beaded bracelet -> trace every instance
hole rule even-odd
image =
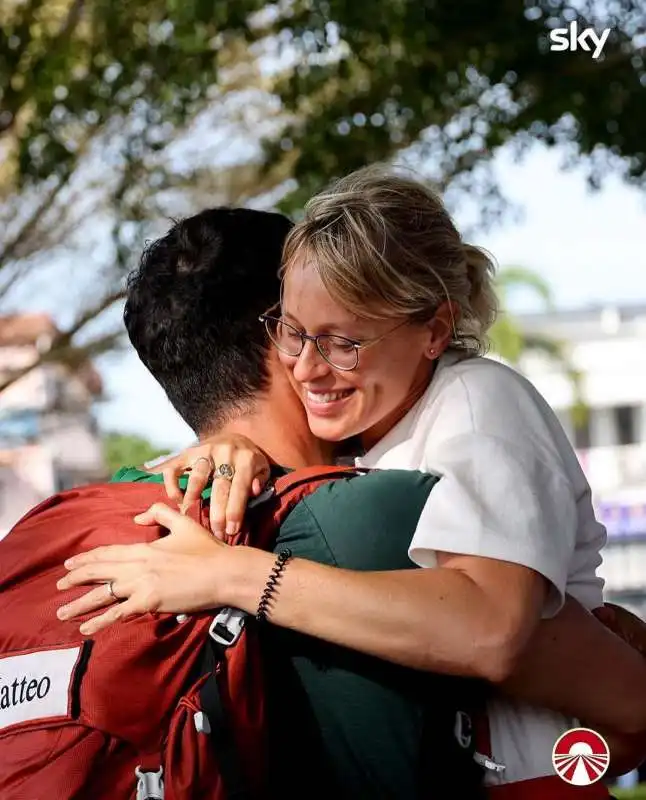
[[[256,619],[260,622],[267,620],[267,613],[270,601],[277,588],[280,576],[292,554],[291,550],[287,548],[279,551],[275,564],[269,577],[262,595],[260,599],[256,615]]]

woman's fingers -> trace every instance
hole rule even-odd
[[[215,469],[214,462],[210,455],[201,455],[190,464],[187,485],[184,495],[183,501],[180,507],[182,514],[195,502],[199,499],[203,491],[208,484]]]
[[[183,466],[177,463],[164,467],[162,473],[165,489],[170,500],[181,506],[184,501],[184,495],[179,485],[179,478],[185,471]]]
[[[124,565],[116,562],[97,562],[95,563],[87,563],[70,570],[67,575],[60,579],[56,585],[58,590],[65,590],[75,586],[91,583],[101,583],[105,584],[114,579],[115,574],[124,569]]]
[[[100,546],[89,551],[70,557],[64,562],[64,566],[69,570],[74,569],[82,565],[94,562],[129,562],[145,559],[148,553],[148,549],[149,545],[145,543],[135,543],[137,544],[119,545],[112,545]]]
[[[167,529],[172,533],[177,533],[185,523],[194,524],[180,513],[164,503],[155,503],[150,508],[134,517],[134,521],[138,524],[143,525],[158,525]]]
[[[66,620],[85,615],[97,610],[113,604],[117,601],[110,590],[110,584],[101,584],[75,600],[60,607],[57,612],[57,617],[62,620]],[[118,596],[118,587],[116,581],[112,586],[114,593]]]
[[[142,606],[136,595],[134,595],[129,598],[114,604],[104,612],[83,623],[79,629],[82,634],[86,636],[91,636],[117,622],[139,614],[146,613],[147,609]]]
[[[152,472],[161,472],[164,482],[165,489],[170,499],[181,507],[187,507],[197,498],[208,483],[213,470],[213,463],[210,453],[211,445],[207,444],[191,447],[159,464]],[[189,502],[186,501],[186,495],[181,489],[179,483],[181,477],[189,471],[189,479],[187,489],[189,497]]]
[[[265,454],[244,436],[232,435],[225,438],[213,437],[202,444],[188,449],[164,463],[162,469],[167,495],[178,504],[182,513],[197,501],[212,478],[212,488],[210,508],[210,522],[213,533],[221,539],[225,534],[233,535],[239,531],[249,498],[260,494],[270,475],[269,463]],[[183,499],[178,484],[180,476],[188,471],[189,475]]]
[[[214,485],[218,491],[214,500],[211,501],[210,516],[212,529],[224,530],[227,536],[233,536],[239,532],[250,497],[257,496],[260,492],[269,474],[269,470],[264,459],[259,459],[255,453],[244,451],[238,451],[235,458],[234,473],[227,489]]]

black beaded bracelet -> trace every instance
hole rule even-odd
[[[291,549],[283,549],[278,554],[276,561],[259,602],[258,608],[256,614],[256,620],[260,622],[266,621],[268,608],[273,594],[275,593],[280,576],[292,554]]]

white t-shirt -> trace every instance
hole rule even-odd
[[[415,469],[443,476],[431,493],[422,513],[408,554],[420,567],[436,566],[435,551],[476,555],[517,563],[534,569],[548,579],[550,587],[543,617],[553,616],[560,608],[566,591],[588,609],[602,605],[603,580],[595,574],[601,561],[600,550],[606,542],[606,529],[595,519],[589,486],[572,447],[553,411],[532,385],[515,371],[491,359],[447,353],[439,361],[434,377],[422,398],[390,432],[357,462],[364,467]],[[501,698],[488,704],[493,759],[507,767],[502,773],[489,773],[488,784],[507,783],[554,774],[550,756],[557,738],[566,730],[579,724],[577,720]]]

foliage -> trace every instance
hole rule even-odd
[[[49,353],[66,359],[79,343],[95,354],[114,347],[122,330],[120,323],[93,329],[93,323],[123,297],[123,275],[131,264],[133,245],[138,250],[152,223],[178,210],[179,201],[168,203],[168,196],[195,178],[196,169],[189,169],[173,154],[193,122],[223,96],[228,80],[218,80],[217,68],[243,64],[246,47],[241,38],[247,12],[255,8],[254,2],[238,3],[233,9],[200,0],[127,2],[123,0],[16,0],[2,4],[0,19],[0,296],[10,311],[17,289],[46,273],[51,255],[78,252],[87,267],[72,275],[66,311],[71,319]]]
[[[494,221],[505,206],[487,166],[496,149],[510,143],[520,152],[534,140],[567,145],[569,157],[586,156],[592,182],[597,182],[621,158],[626,179],[642,184],[646,167],[643,60],[631,38],[646,22],[644,6],[632,0],[582,1],[577,5],[586,24],[615,29],[599,61],[584,52],[548,52],[548,28],[568,23],[572,13],[564,0],[466,0],[458,4],[451,0],[286,0],[268,5],[259,0],[181,0],[5,0],[0,10],[0,300],[7,311],[34,295],[34,285],[65,287],[65,325],[49,356],[68,360],[78,346],[96,354],[117,345],[122,324],[110,311],[123,297],[123,277],[146,238],[158,232],[163,221],[210,204],[269,204],[279,201],[291,212],[331,178],[364,164],[397,156],[446,189],[449,204],[465,196],[474,201],[484,223]]]
[[[613,787],[612,792],[614,796],[618,800],[646,800],[646,784],[643,783],[631,789],[622,789]]]
[[[168,449],[160,449],[142,437],[134,435],[113,432],[105,434],[103,441],[105,463],[111,475],[115,473],[121,466],[140,466],[168,452]]]
[[[300,191],[291,198],[296,207],[325,181],[360,165],[377,161],[404,147],[413,146],[416,161],[420,159],[431,176],[444,185],[448,177],[461,176],[457,188],[468,186],[491,203],[496,200],[495,185],[483,175],[482,167],[499,147],[513,139],[520,150],[533,140],[570,145],[570,155],[587,154],[590,179],[596,184],[610,167],[609,153],[627,158],[626,178],[643,185],[646,168],[643,124],[639,116],[646,90],[643,52],[632,39],[646,28],[646,6],[634,0],[610,0],[604,4],[588,0],[574,4],[569,0],[500,0],[494,4],[480,0],[422,0],[418,2],[371,0],[329,0],[325,2],[297,2],[287,5],[283,28],[290,47],[300,52],[299,69],[286,77],[281,89],[288,107],[298,112],[280,147],[292,145],[300,152],[294,168]],[[549,52],[548,30],[567,25],[576,15],[573,4],[580,12],[581,25],[613,29],[601,59],[593,60],[587,52]],[[499,205],[494,202],[490,209],[495,215]]]
[[[515,288],[528,289],[536,295],[546,310],[554,310],[554,305],[550,286],[536,272],[517,266],[510,266],[500,270],[496,277],[496,288],[501,308],[501,312],[490,332],[491,350],[516,367],[528,353],[540,353],[560,367],[569,379],[573,390],[574,402],[570,412],[574,426],[584,425],[589,414],[582,391],[582,376],[572,363],[565,343],[553,337],[524,332],[520,321],[509,310],[509,295]]]

